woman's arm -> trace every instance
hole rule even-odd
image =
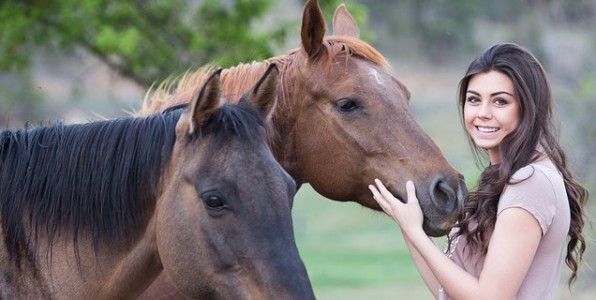
[[[536,252],[542,234],[541,229],[536,219],[526,210],[519,208],[508,208],[499,214],[488,250],[483,269],[479,278],[474,277],[445,256],[422,229],[423,216],[415,194],[415,189],[411,182],[407,183],[408,200],[405,204],[393,197],[380,181],[376,181],[378,187],[370,186],[374,196],[385,212],[392,216],[400,226],[405,237],[418,253],[438,282],[451,297],[457,299],[489,299],[493,298],[506,299],[514,298],[527,272]]]
[[[405,243],[416,266],[418,271],[425,283],[428,288],[435,298],[438,298],[438,293],[441,286],[434,275],[424,259],[409,239],[405,234],[403,234]]]

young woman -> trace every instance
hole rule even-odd
[[[459,106],[465,128],[476,155],[487,155],[490,165],[484,169],[477,188],[467,195],[457,224],[449,235],[447,250],[444,254],[422,230],[423,218],[413,183],[406,182],[407,198],[403,202],[393,196],[378,179],[369,187],[375,200],[399,225],[416,266],[433,295],[440,299],[553,299],[556,295],[567,238],[565,261],[572,271],[569,284],[574,282],[585,248],[582,230],[585,218],[583,208],[588,196],[587,190],[574,180],[566,164],[566,157],[554,133],[552,118],[552,99],[550,87],[542,66],[530,52],[515,44],[498,44],[488,49],[472,62],[459,85]]]

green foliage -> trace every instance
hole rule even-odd
[[[271,6],[272,0],[238,0],[230,1],[216,0],[204,1],[198,6],[183,0],[166,1],[154,0],[141,1],[127,0],[118,1],[100,0],[54,0],[38,1],[4,0],[0,5],[0,69],[18,69],[26,67],[34,50],[55,42],[67,49],[81,47],[98,57],[112,68],[146,86],[166,77],[209,62],[216,62],[224,66],[255,60],[260,60],[272,56],[272,46],[283,42],[288,24],[257,32],[252,24],[261,19]]]
[[[0,5],[0,20],[4,20],[0,24],[0,52],[0,67],[5,67],[9,64],[20,67],[26,63],[25,57],[17,54],[22,51],[22,50],[26,37],[27,30],[30,24],[29,20],[25,15],[25,10],[23,6],[16,3],[7,2]]]

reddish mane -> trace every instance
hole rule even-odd
[[[283,105],[288,102],[287,91],[292,85],[292,78],[298,74],[298,56],[302,54],[299,47],[282,55],[270,58],[262,62],[254,62],[247,64],[241,64],[222,70],[222,79],[225,98],[228,103],[235,103],[250,88],[256,83],[270,64],[275,62],[280,72],[280,90],[281,96],[278,100],[278,105]],[[217,67],[212,65],[206,65],[193,72],[188,72],[177,78],[171,78],[167,79],[155,88],[150,88],[144,98],[143,106],[138,115],[147,115],[162,111],[167,108],[178,104],[187,103],[196,95],[198,89]],[[389,71],[391,67],[383,55],[367,43],[359,39],[342,36],[330,36],[325,39],[324,45],[329,55],[324,63],[330,64],[333,59],[339,56],[355,56],[369,61],[380,66],[385,70]]]

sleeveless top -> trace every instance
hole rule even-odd
[[[518,207],[526,210],[536,218],[542,230],[542,237],[531,265],[515,297],[519,300],[532,299],[554,299],[559,282],[562,266],[565,241],[570,227],[570,211],[568,199],[562,176],[551,161],[547,158],[543,158],[518,170],[512,177],[513,184],[507,185],[500,197],[498,206],[497,215],[507,208]],[[465,236],[452,241],[450,252],[446,254],[458,265],[478,279],[482,270],[485,257],[481,256],[476,259],[469,257]],[[442,288],[439,292],[439,299],[444,300],[451,299]]]

